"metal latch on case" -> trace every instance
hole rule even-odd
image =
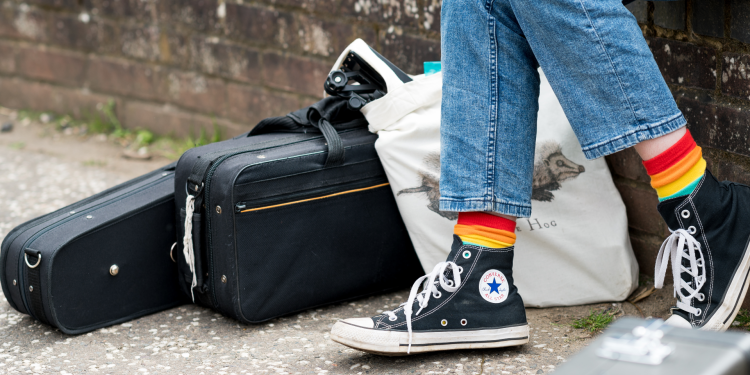
[[[632,332],[624,334],[620,336],[605,338],[600,348],[597,349],[597,355],[604,358],[615,360],[645,364],[652,365],[659,365],[673,350],[673,346],[662,344],[660,339],[665,335],[661,327],[666,327],[663,320],[658,319],[654,319],[646,326],[639,326],[633,329]]]

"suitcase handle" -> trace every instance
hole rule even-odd
[[[325,138],[328,149],[328,155],[325,163],[325,167],[329,167],[342,165],[344,162],[344,150],[343,142],[338,133],[334,128],[329,121],[322,117],[320,117],[316,123],[315,127],[319,129]]]
[[[368,126],[366,120],[359,110],[350,108],[349,107],[347,98],[336,96],[330,96],[312,105],[290,113],[285,116],[268,118],[257,124],[251,132],[246,135],[247,137],[274,132],[285,133],[307,133],[316,130],[323,134],[328,146],[328,155],[324,166],[328,167],[340,165],[344,163],[344,150],[343,143],[338,135],[338,131]]]

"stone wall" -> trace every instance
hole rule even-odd
[[[750,2],[743,0],[684,0],[671,2],[655,2],[637,1],[627,6],[638,20],[664,77],[688,122],[688,127],[703,150],[708,167],[716,177],[750,185]],[[653,275],[655,258],[661,244],[669,232],[656,210],[657,196],[649,184],[650,180],[634,150],[630,149],[607,157],[616,184],[627,206],[631,239],[642,273]]]
[[[280,115],[317,101],[322,95],[324,81],[339,52],[355,38],[362,38],[409,73],[420,73],[422,60],[439,60],[439,5],[430,0],[378,1],[374,0],[64,0],[0,0],[0,105],[13,108],[52,111],[80,116],[108,98],[115,98],[117,115],[126,127],[140,127],[181,136],[217,124],[224,129],[224,135],[233,135],[248,129],[265,117]]]
[[[0,6],[0,105],[24,109],[47,110],[79,116],[110,97],[116,99],[118,115],[127,128],[141,127],[181,136],[218,123],[228,136],[248,129],[264,117],[283,114],[313,102],[322,96],[322,84],[338,53],[354,38],[361,37],[409,73],[420,73],[422,61],[439,60],[440,0],[26,0],[4,0]],[[744,0],[685,0],[669,2],[638,1],[628,6],[638,20],[664,76],[708,160],[711,171],[720,178],[750,184],[750,147],[747,124],[750,117],[750,2]],[[637,155],[631,149],[606,158],[628,209],[631,238],[643,273],[651,274],[660,243],[669,232],[655,210],[657,199]]]

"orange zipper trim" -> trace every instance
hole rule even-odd
[[[295,204],[328,198],[342,195],[364,191],[373,189],[389,185],[389,183],[384,183],[378,185],[362,188],[345,191],[324,196],[312,198],[305,199],[291,202],[284,203],[268,206],[256,208],[248,209],[239,212],[242,213],[262,210],[285,206]]]

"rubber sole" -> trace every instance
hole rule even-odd
[[[750,282],[750,241],[743,254],[743,258],[734,275],[721,304],[713,315],[699,330],[724,331],[730,327],[739,311],[742,303],[747,293]]]
[[[522,325],[499,329],[429,332],[413,332],[411,350],[409,351],[409,337],[407,331],[379,330],[357,326],[343,321],[339,321],[334,324],[331,333],[331,339],[336,342],[355,349],[375,354],[389,356],[401,356],[420,353],[449,350],[494,348],[523,345],[529,342],[529,325]]]

